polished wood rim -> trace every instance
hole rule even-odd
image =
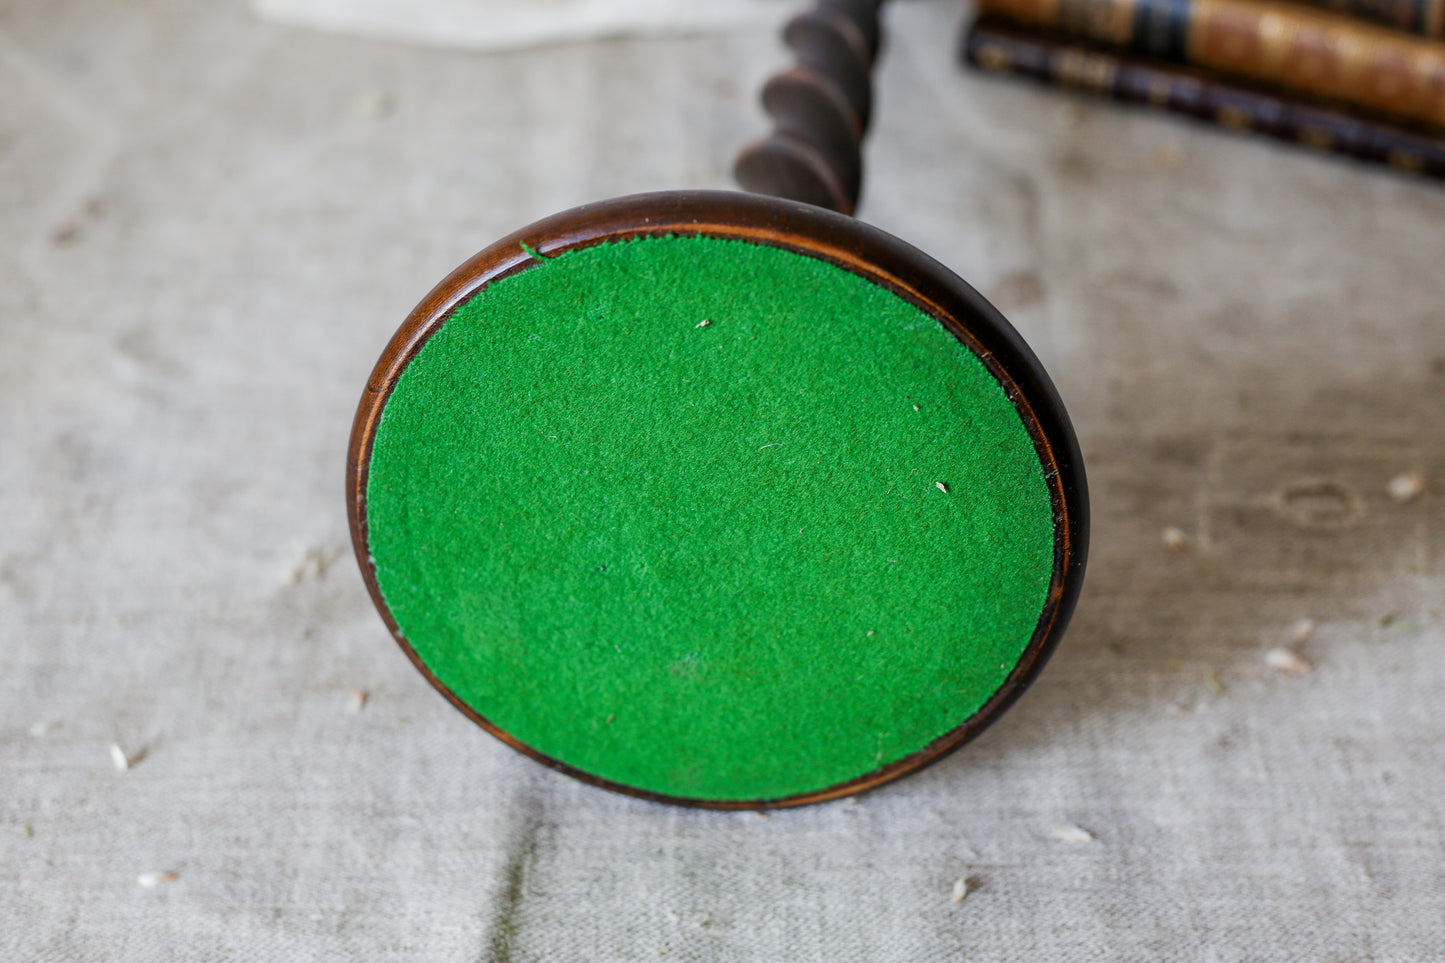
[[[498,738],[548,766],[603,788],[657,801],[721,809],[751,809],[821,802],[869,789],[931,764],[978,735],[1010,706],[1035,679],[1064,632],[1080,591],[1087,553],[1088,499],[1082,461],[1072,426],[1055,389],[1036,357],[1009,323],[981,295],[945,267],[897,238],[850,218],[801,203],[736,192],[690,191],[635,195],[591,204],[548,217],[505,237],[465,262],[429,293],[398,329],[372,372],[355,417],[347,459],[347,505],[354,551],[371,596],[392,634],[414,665],[456,708]],[[388,397],[408,363],[457,308],[490,283],[540,263],[537,258],[611,241],[669,235],[703,235],[778,247],[819,258],[883,286],[935,318],[981,359],[1003,386],[1032,436],[1048,483],[1055,516],[1054,567],[1047,597],[1034,635],[1010,675],[984,706],[961,724],[914,754],[844,783],[787,797],[738,801],[668,796],[609,781],[544,755],[488,721],[460,699],[424,665],[398,627],[381,594],[370,556],[365,489],[374,435]]]

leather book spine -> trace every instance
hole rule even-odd
[[[962,55],[966,62],[985,70],[1027,76],[1058,86],[1097,91],[1124,102],[1150,105],[1234,129],[1251,131],[1311,148],[1388,165],[1445,180],[1445,142],[1416,131],[1269,91],[1224,81],[1205,72],[1167,62],[1133,57],[1057,33],[1025,29],[995,18],[982,18],[965,33]]]
[[[982,12],[1110,45],[1161,60],[1194,65],[1234,77],[1297,91],[1445,129],[1445,43],[1407,35],[1336,13],[1270,0],[979,0]]]

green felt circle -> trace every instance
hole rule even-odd
[[[711,238],[665,237],[606,243],[566,253],[486,286],[443,324],[406,367],[384,407],[369,464],[366,515],[377,583],[404,638],[439,681],[488,721],[548,757],[622,785],[670,796],[724,800],[768,799],[817,792],[910,756],[964,722],[1001,686],[1034,635],[1051,578],[1055,536],[1051,500],[1037,452],[1020,416],[986,367],[938,322],[884,288],[826,262],[777,248]]]

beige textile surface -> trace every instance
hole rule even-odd
[[[1038,349],[1069,404],[1089,463],[1095,513],[1091,570],[1071,632],[1033,691],[976,743],[926,772],[857,799],[762,816],[673,809],[594,790],[531,763],[474,728],[429,689],[383,632],[348,553],[341,478],[349,419],[370,366],[394,327],[431,284],[479,247],[534,218],[591,199],[644,189],[726,185],[729,156],[763,127],[754,92],[785,59],[770,30],[694,39],[613,41],[486,56],[418,50],[257,23],[240,2],[0,1],[0,756],[0,960],[916,961],[921,960],[1438,961],[1445,953],[1445,453],[1445,190],[1425,182],[955,69],[958,4],[926,0],[894,6],[862,215],[952,265],[997,302]],[[1283,645],[1310,671],[1283,672],[1266,655]],[[111,742],[133,759],[128,772],[112,765]]]

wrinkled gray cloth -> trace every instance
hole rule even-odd
[[[0,2],[0,868],[0,960],[459,960],[464,961],[1429,960],[1445,946],[1445,561],[1445,273],[1440,270],[1445,196],[1436,185],[1049,90],[963,74],[952,60],[962,7],[928,0],[893,7],[862,215],[955,267],[998,303],[1036,347],[1068,401],[1089,463],[1095,515],[1091,570],[1071,632],[1034,689],[984,737],[933,768],[861,798],[766,815],[686,811],[612,795],[542,769],[476,729],[427,686],[389,639],[350,558],[341,484],[349,421],[370,367],[395,326],[432,284],[476,249],[541,215],[610,194],[726,183],[732,151],[765,128],[753,99],[764,77],[787,61],[771,30],[704,39],[612,42],[497,56],[442,54],[262,25],[236,5],[12,2]]]

